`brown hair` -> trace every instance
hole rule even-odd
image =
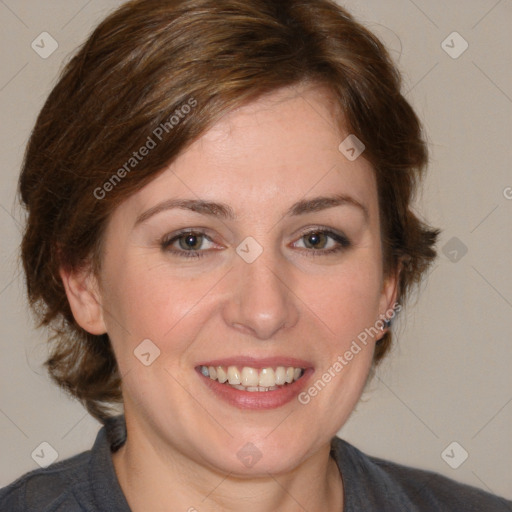
[[[119,373],[108,335],[95,336],[84,331],[74,320],[59,273],[59,268],[77,269],[91,263],[98,269],[102,236],[109,215],[121,202],[157,176],[171,161],[226,113],[278,88],[303,83],[324,84],[332,93],[343,114],[343,125],[366,145],[364,155],[374,167],[378,186],[385,273],[401,267],[398,302],[402,303],[414,283],[418,283],[436,253],[433,249],[438,232],[423,224],[411,210],[411,201],[418,181],[427,162],[427,152],[418,118],[400,92],[400,75],[380,41],[331,0],[136,0],[126,3],[101,23],[66,67],[39,115],[29,142],[20,179],[20,196],[29,213],[22,244],[22,256],[30,301],[43,324],[53,327],[52,352],[46,364],[53,380],[81,401],[92,415],[103,420],[109,415],[109,405],[122,401]],[[385,355],[392,340],[388,331],[376,346],[375,363]],[[144,158],[136,159],[134,151],[150,144],[150,137],[155,144]]]

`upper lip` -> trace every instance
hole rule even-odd
[[[312,364],[307,361],[291,357],[281,356],[258,358],[247,356],[234,357],[203,361],[196,366],[211,366],[216,367],[220,366],[224,367],[235,366],[239,368],[250,367],[257,369],[268,368],[275,368],[279,366],[301,368],[311,368]]]

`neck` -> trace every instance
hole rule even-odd
[[[264,475],[253,478],[239,477],[232,473],[225,474],[200,464],[167,445],[163,446],[148,439],[143,432],[135,428],[130,430],[125,444],[112,457],[118,479],[132,512],[181,510],[190,512],[239,511],[241,504],[246,512],[261,512],[271,510],[283,512],[302,510],[315,511],[326,510],[343,511],[343,490],[341,476],[335,461],[329,456],[330,442],[298,466],[285,473]]]

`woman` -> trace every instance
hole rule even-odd
[[[54,327],[53,352],[46,365],[55,381],[83,403],[91,414],[104,423],[92,450],[26,475],[0,492],[1,510],[204,511],[336,510],[353,511],[511,510],[512,503],[442,477],[369,457],[335,436],[357,403],[371,370],[388,351],[391,341],[390,325],[414,284],[419,282],[435,256],[434,246],[438,232],[420,221],[410,209],[411,198],[428,158],[419,121],[400,91],[400,77],[379,41],[330,0],[291,1],[257,0],[136,0],[121,7],[100,25],[64,71],[40,115],[30,141],[20,180],[21,197],[29,213],[22,249],[29,297],[45,324]],[[123,403],[124,416],[115,416],[114,405]]]

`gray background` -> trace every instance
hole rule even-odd
[[[386,42],[404,75],[404,92],[423,120],[428,133],[432,157],[429,174],[416,208],[433,224],[443,228],[440,257],[421,290],[417,304],[411,304],[394,328],[399,338],[390,357],[378,371],[341,435],[368,453],[435,471],[512,499],[512,440],[512,354],[511,347],[512,318],[512,185],[510,136],[512,125],[511,42],[512,2],[508,0],[392,0],[340,1]],[[0,349],[0,486],[5,485],[22,473],[38,467],[30,455],[43,442],[48,442],[62,459],[91,447],[99,426],[80,405],[66,398],[49,380],[41,366],[46,354],[45,331],[35,329],[26,302],[17,254],[23,215],[15,201],[16,184],[23,151],[37,114],[64,63],[106,13],[123,2],[111,0],[0,0],[0,37],[2,64],[0,71],[1,145],[2,162],[0,196]],[[58,49],[44,60],[31,47],[31,43],[45,30],[58,42]],[[456,60],[443,49],[442,42],[455,30],[470,46]],[[454,440],[470,455],[457,469],[452,469],[441,455]],[[452,55],[464,47],[457,35],[446,42]],[[461,448],[457,447],[444,458],[454,465],[461,462]]]

